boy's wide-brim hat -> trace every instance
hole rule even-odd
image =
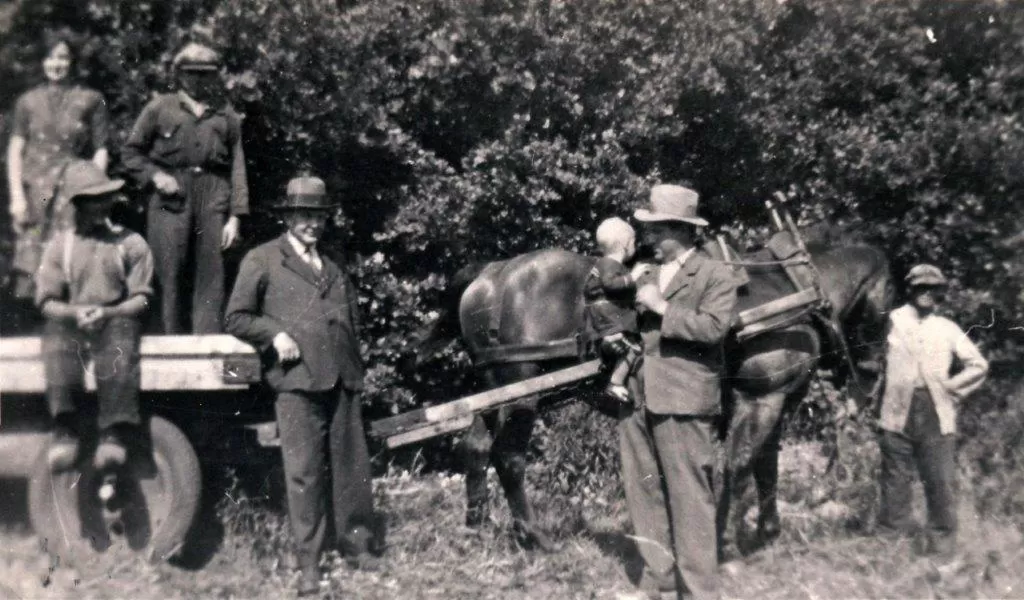
[[[71,202],[75,203],[90,199],[95,199],[120,190],[125,184],[124,180],[118,179],[111,179],[91,161],[79,160],[71,163],[65,169],[61,179],[60,188],[60,193]]]
[[[944,286],[948,283],[946,278],[940,269],[934,265],[926,264],[920,264],[913,267],[908,273],[905,278],[907,285],[911,287],[920,286]]]
[[[669,221],[682,222],[697,226],[708,226],[709,222],[697,215],[699,196],[696,191],[679,185],[661,184],[651,188],[649,206],[635,211],[634,216],[640,222],[664,222]]]
[[[326,185],[321,178],[309,176],[304,176],[291,179],[288,183],[284,200],[271,207],[274,211],[303,210],[332,210],[340,207],[339,203],[332,201],[327,194]]]

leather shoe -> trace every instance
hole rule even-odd
[[[318,569],[314,568],[301,570],[296,585],[296,589],[297,595],[301,597],[314,595],[320,590],[320,575]]]
[[[94,457],[94,468],[100,470],[119,467],[125,464],[127,456],[127,451],[122,437],[112,430],[107,430],[102,435]]]
[[[58,425],[54,429],[47,452],[47,459],[48,465],[53,472],[59,472],[71,469],[74,465],[78,457],[79,445],[78,439],[70,428]]]
[[[675,600],[679,597],[679,593],[676,583],[674,575],[659,576],[645,568],[641,575],[638,585],[639,591],[644,594],[651,600]]]
[[[383,569],[383,558],[366,552],[353,556],[349,556],[345,559],[350,568],[363,571],[375,572]]]

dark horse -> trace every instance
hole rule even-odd
[[[779,532],[779,517],[775,500],[781,417],[784,406],[803,397],[817,369],[831,362],[839,373],[846,362],[835,359],[842,354],[820,325],[810,320],[754,337],[740,344],[733,341],[726,347],[729,365],[725,397],[728,432],[726,438],[727,473],[718,521],[723,532],[727,529],[728,497],[737,494],[753,474],[759,494],[758,537],[771,538]],[[418,360],[424,360],[459,333],[473,358],[496,346],[531,344],[574,337],[583,327],[582,287],[594,259],[559,250],[538,250],[508,260],[466,267],[455,276],[448,290],[448,305],[418,348]],[[536,416],[537,398],[530,398],[476,419],[463,439],[468,506],[467,524],[474,527],[486,520],[488,501],[486,469],[492,462],[508,499],[517,534],[523,543],[549,549],[550,543],[538,529],[524,487],[527,447]],[[887,260],[880,250],[867,246],[850,246],[811,251],[821,275],[821,283],[856,361],[867,363],[876,358],[887,312],[894,296]],[[781,268],[749,267],[750,282],[741,290],[738,307],[740,311],[792,291]],[[484,383],[492,388],[566,366],[573,358],[527,362],[490,363],[479,370]]]

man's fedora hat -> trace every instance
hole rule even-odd
[[[75,160],[66,167],[61,178],[59,193],[71,202],[75,203],[92,198],[98,198],[120,190],[125,184],[124,180],[118,179],[111,179],[91,161],[83,160]]]
[[[272,207],[275,211],[282,211],[299,209],[306,210],[332,210],[338,208],[339,204],[331,201],[327,194],[326,185],[322,179],[314,176],[300,176],[290,180],[287,185],[285,199]]]
[[[638,221],[647,222],[678,221],[697,226],[709,226],[708,222],[697,215],[699,195],[696,191],[682,186],[667,184],[661,184],[651,187],[649,206],[635,211],[634,216]]]
[[[911,287],[938,287],[947,285],[947,279],[939,268],[930,264],[919,264],[910,269],[905,278],[907,285]]]

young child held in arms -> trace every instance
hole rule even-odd
[[[585,318],[591,331],[601,339],[599,352],[612,371],[606,393],[624,404],[632,401],[626,384],[627,378],[634,373],[639,359],[642,354],[642,343],[639,333],[635,303],[636,284],[634,276],[624,264],[630,261],[635,255],[635,230],[625,221],[615,216],[602,222],[596,230],[596,240],[601,255],[584,283]]]

